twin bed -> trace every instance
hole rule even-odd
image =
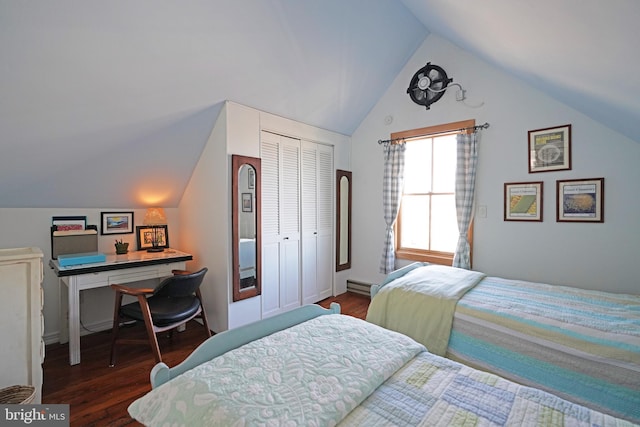
[[[211,337],[178,366],[170,368],[160,362],[151,372],[152,391],[129,405],[129,414],[144,425],[238,425],[364,426],[501,425],[575,425],[624,426],[639,422],[640,404],[620,410],[579,404],[535,387],[531,387],[435,354],[416,339],[370,322],[339,314],[339,306],[335,303],[328,310],[316,305],[310,305]],[[608,364],[628,370],[627,387],[635,393],[617,395],[618,399],[630,399],[630,405],[639,402],[638,370],[631,367],[638,356],[638,324],[633,321],[624,330],[633,338],[626,341],[622,353],[634,353],[630,362]],[[461,277],[464,283],[446,291],[436,291],[441,306],[433,311],[442,319],[451,309],[446,299],[459,299],[458,306],[487,278]],[[415,266],[389,276],[373,299],[370,312],[395,286],[393,282],[414,270]],[[450,332],[452,340],[468,341],[467,329],[458,326],[459,308],[455,303]],[[466,354],[468,344],[456,346],[456,354]],[[403,307],[395,307],[409,317],[414,316]],[[433,327],[436,335],[449,328]],[[611,386],[607,380],[598,384],[605,388]],[[394,303],[390,303],[384,310],[392,312]],[[414,299],[420,292],[414,287],[412,294]],[[445,270],[436,275],[449,276]],[[599,338],[593,345],[607,341]],[[496,343],[480,345],[492,348]],[[473,364],[480,365],[474,355]],[[512,357],[503,351],[502,357]],[[445,354],[453,353],[445,347]],[[466,322],[474,323],[470,316]]]

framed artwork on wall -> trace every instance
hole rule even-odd
[[[556,202],[557,222],[604,222],[604,178],[590,178],[584,179],[560,180],[556,181]]]
[[[543,219],[543,182],[519,182],[515,183],[504,183],[504,221],[536,221],[541,222]]]
[[[101,235],[114,234],[128,234],[134,232],[134,212],[101,212]]]
[[[565,170],[571,170],[571,124],[550,128],[533,130],[528,132],[528,149],[529,173]]]

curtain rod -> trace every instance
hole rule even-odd
[[[452,130],[437,132],[429,133],[421,135],[412,136],[411,139],[416,138],[441,134],[453,133],[468,130],[472,130],[475,132],[482,129],[486,129],[490,127],[490,123],[486,122],[484,124],[480,125]],[[395,138],[397,139],[379,140],[377,144],[383,144],[392,143],[404,140],[408,138]]]

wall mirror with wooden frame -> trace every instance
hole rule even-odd
[[[352,175],[352,171],[336,170],[336,214],[336,228],[337,232],[336,239],[336,271],[339,271],[351,268],[351,225]]]
[[[261,291],[261,159],[246,156],[232,155],[232,239],[233,261],[233,302],[260,295]]]

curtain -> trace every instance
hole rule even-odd
[[[477,145],[477,131],[469,134],[458,134],[457,139],[457,158],[455,192],[455,199],[459,236],[452,266],[467,269],[471,269],[470,247],[467,235],[473,214],[476,171],[478,158]]]
[[[384,147],[384,152],[385,160],[384,165],[383,188],[383,204],[384,218],[386,225],[385,239],[380,267],[380,272],[385,274],[389,273],[395,269],[394,236],[393,228],[398,214],[402,192],[403,191],[405,155],[406,146],[404,142],[397,144],[387,143]]]

